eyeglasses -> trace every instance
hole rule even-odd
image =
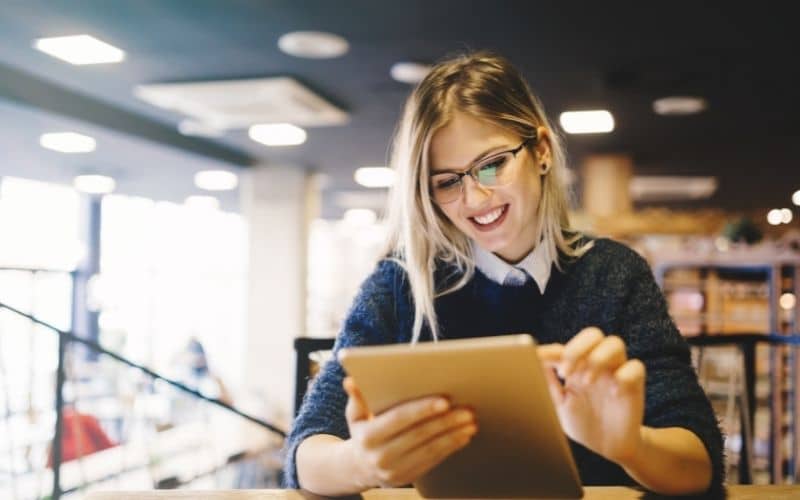
[[[513,179],[513,171],[509,167],[511,162],[522,149],[529,144],[536,141],[536,137],[531,137],[524,140],[518,147],[505,151],[497,153],[479,161],[463,172],[455,172],[451,171],[436,173],[430,176],[430,196],[436,204],[445,204],[453,202],[460,198],[463,190],[465,176],[469,176],[476,182],[486,188],[493,188],[509,184]]]

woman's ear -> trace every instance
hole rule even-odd
[[[543,126],[537,127],[537,140],[533,148],[535,162],[542,175],[546,174],[552,166],[552,157],[550,141],[550,135],[548,129]]]

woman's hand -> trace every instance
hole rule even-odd
[[[467,445],[477,430],[474,413],[466,408],[452,408],[447,398],[435,396],[417,399],[400,404],[376,416],[370,414],[362,397],[352,378],[347,377],[342,384],[349,397],[346,409],[346,415],[351,437],[348,441],[350,455],[358,472],[358,482],[363,490],[378,486],[400,486],[412,483],[453,453]]]
[[[639,359],[628,360],[624,342],[617,336],[606,336],[598,328],[586,328],[566,344],[552,344],[539,346],[538,353],[543,362],[550,391],[562,426],[568,437],[610,460],[622,465],[633,459],[642,448],[642,426],[644,410],[645,367]]]

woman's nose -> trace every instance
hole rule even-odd
[[[463,202],[466,207],[478,207],[482,205],[490,198],[491,194],[490,190],[479,183],[469,176],[464,176],[462,188],[463,190]]]

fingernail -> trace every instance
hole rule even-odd
[[[471,422],[475,419],[472,412],[464,410],[459,410],[456,419],[457,423],[461,424]]]
[[[445,399],[437,399],[435,402],[433,407],[435,411],[439,412],[447,410],[449,407],[449,402]]]

